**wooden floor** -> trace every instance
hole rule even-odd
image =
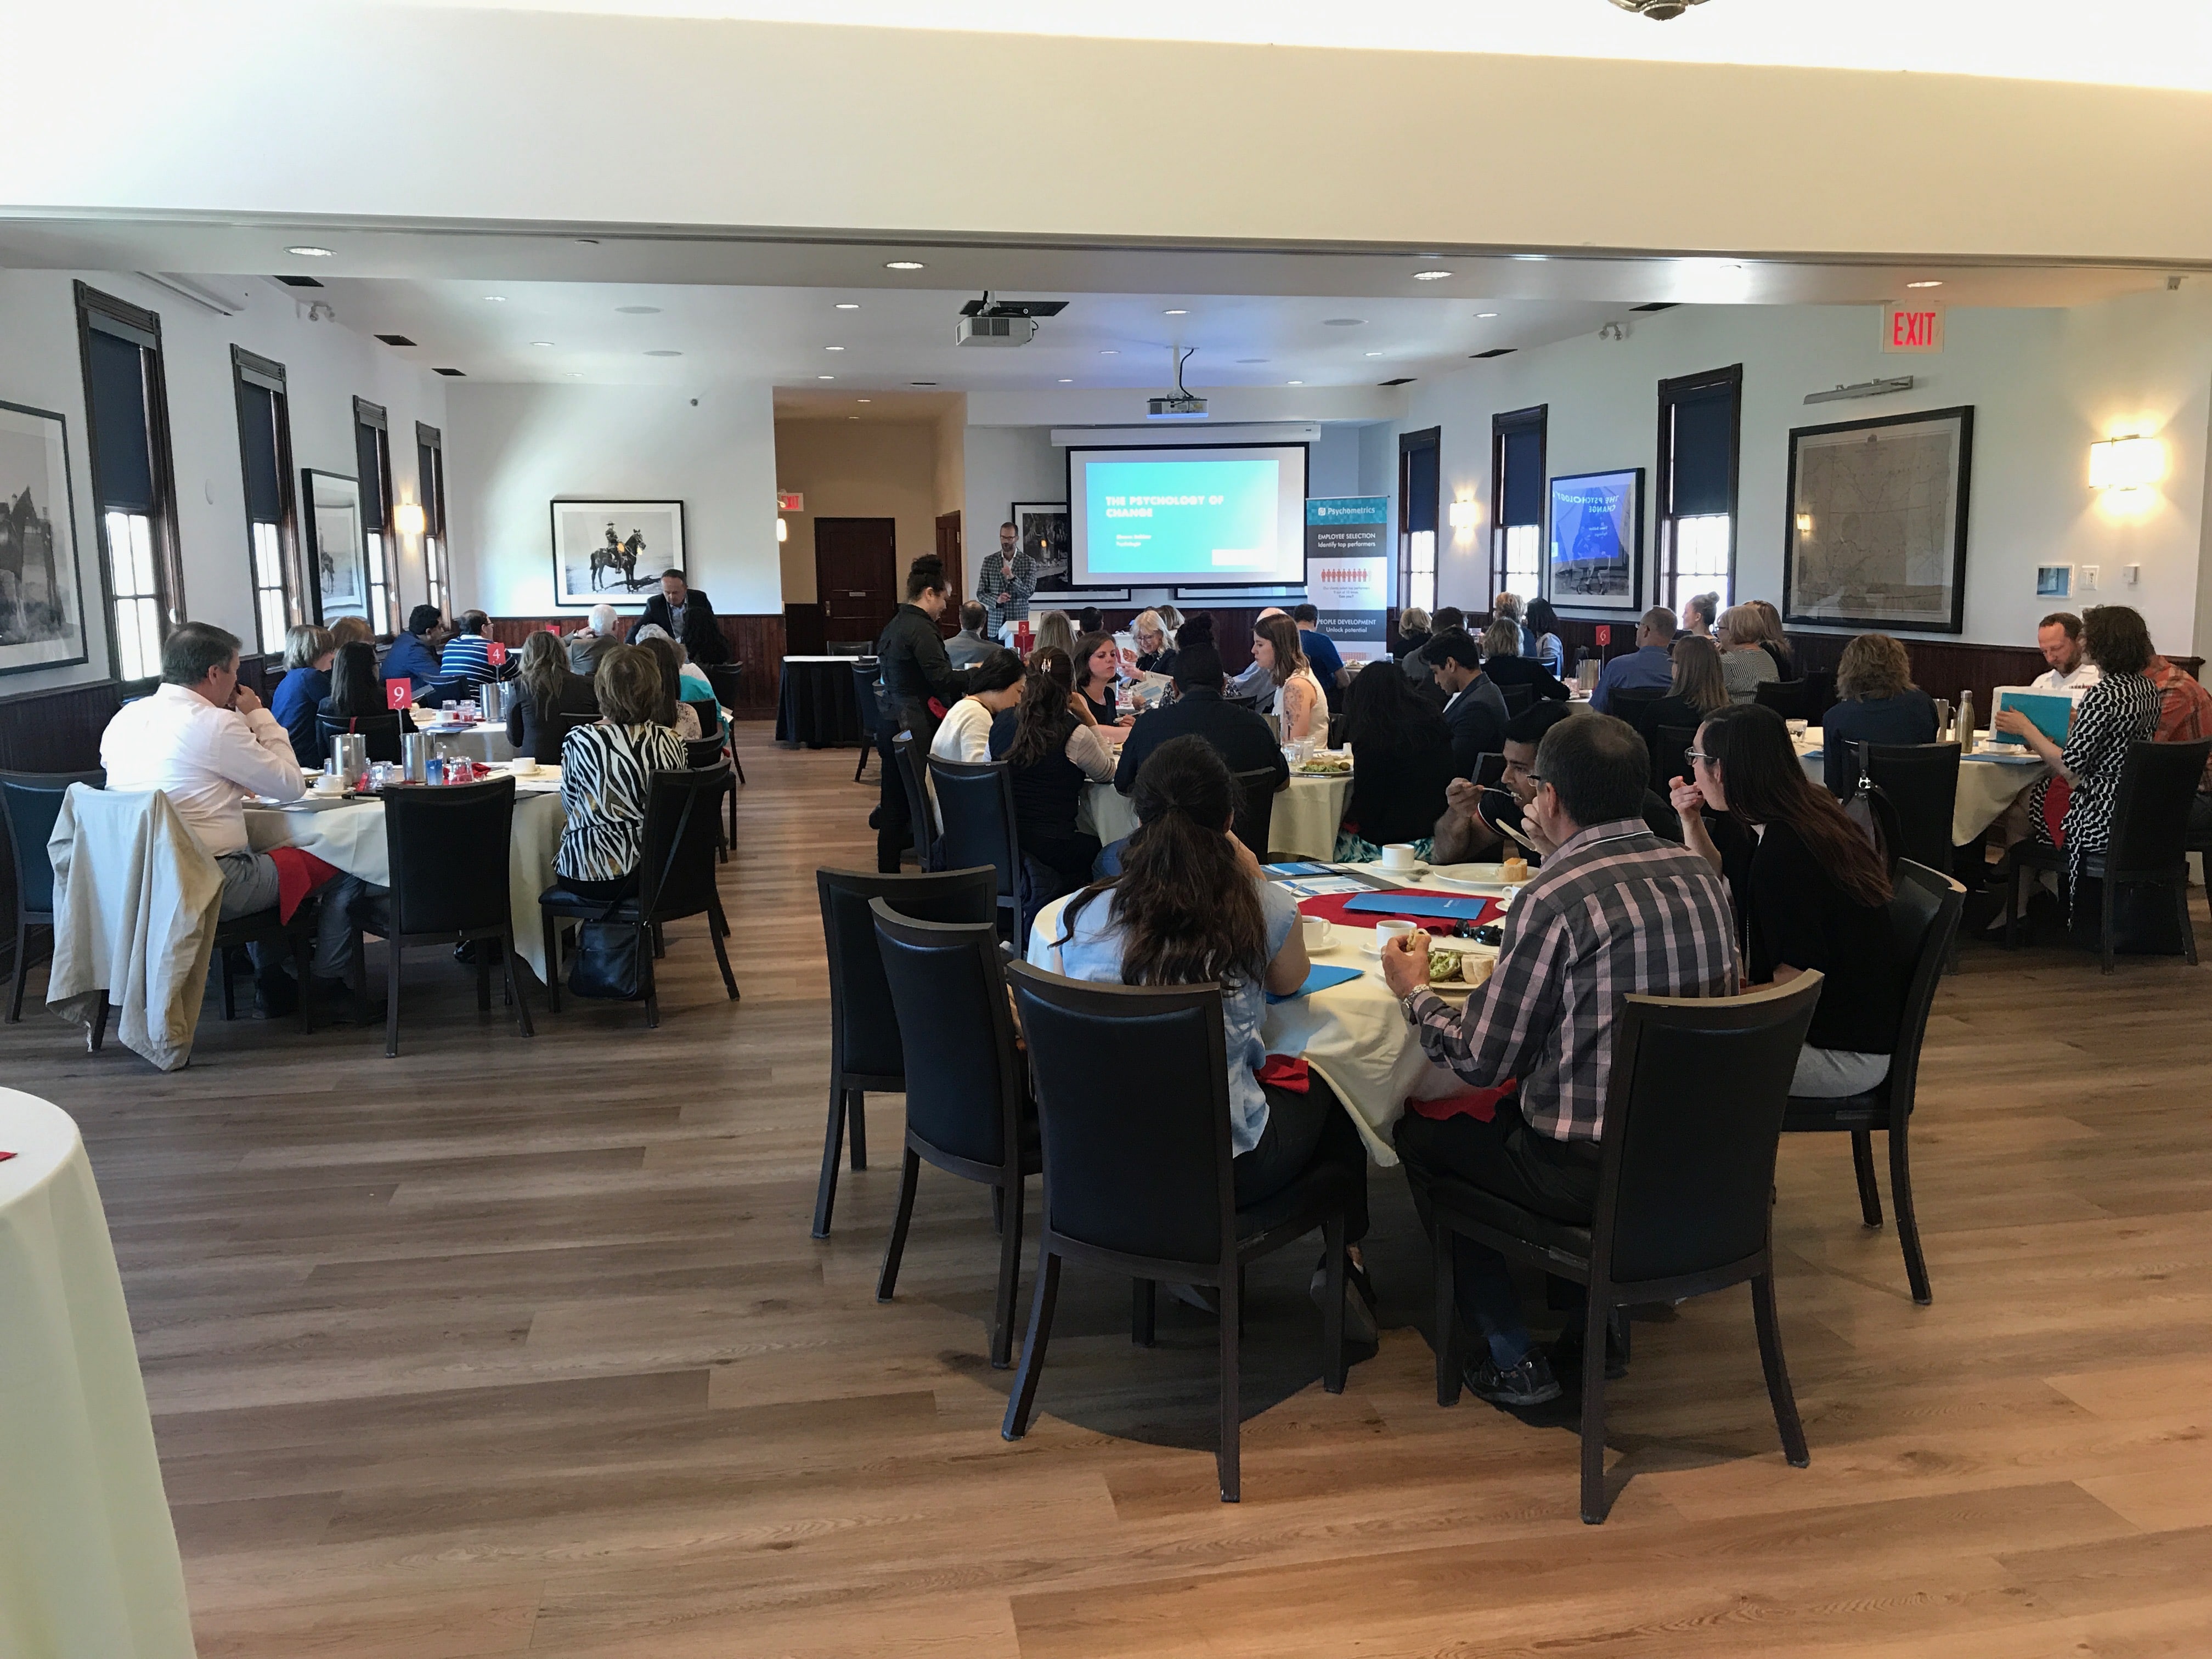
[[[1741,1291],[1638,1325],[1634,1374],[1613,1390],[1613,1516],[1601,1529],[1580,1523],[1569,1419],[1433,1403],[1425,1258],[1398,1175],[1377,1171],[1370,1263],[1385,1301],[1383,1344],[1338,1398],[1320,1389],[1302,1249],[1258,1272],[1246,1352],[1244,1503],[1224,1507],[1213,1491],[1212,1331],[1196,1313],[1164,1307],[1158,1350],[1131,1348],[1125,1285],[1071,1269],[1036,1430],[1018,1446],[996,1435],[1009,1377],[984,1363],[994,1249],[982,1189],[927,1175],[896,1305],[872,1295],[896,1179],[897,1104],[872,1109],[873,1169],[846,1179],[831,1242],[807,1236],[826,1085],[824,972],[811,870],[872,861],[851,752],[781,752],[750,726],[738,854],[723,872],[743,1003],[726,1003],[699,925],[674,929],[657,1033],[634,1010],[573,1006],[524,1043],[441,951],[419,952],[397,1062],[374,1033],[206,1019],[193,1066],[163,1078],[114,1045],[95,1057],[42,1014],[0,1030],[0,1076],[72,1110],[85,1127],[124,1268],[204,1659],[477,1659],[478,1656],[1880,1656],[1881,1659],[2130,1659],[2212,1652],[2212,1120],[2207,967],[1996,951],[1973,944],[1937,1002],[1914,1139],[1935,1305],[1911,1304],[1893,1233],[1862,1228],[1844,1140],[1786,1143],[1778,1214],[1782,1324],[1813,1455],[1802,1472],[1779,1456]]]

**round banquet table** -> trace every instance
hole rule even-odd
[[[812,748],[860,744],[864,738],[855,684],[854,665],[872,660],[851,657],[786,656],[781,659],[775,741]]]
[[[2023,759],[2001,758],[1967,752],[1961,756],[1952,830],[1954,847],[1972,845],[2009,807],[2051,771],[2046,763],[2031,755]],[[1812,727],[1796,742],[1802,765],[1814,781],[1825,783],[1824,734],[1820,727]]]
[[[131,1322],[100,1200],[75,1121],[46,1100],[0,1088],[0,1149],[16,1155],[0,1163],[0,1654],[33,1656],[99,1656],[100,1659],[191,1659],[194,1650],[178,1546],[161,1478]]]
[[[1329,860],[1334,857],[1336,836],[1350,800],[1352,781],[1349,775],[1325,776],[1292,775],[1287,787],[1274,794],[1270,823],[1269,851],[1310,860]],[[1079,808],[1078,825],[1109,845],[1133,833],[1138,825],[1133,802],[1109,784],[1086,784]]]
[[[426,729],[426,734],[432,738],[434,752],[445,756],[469,758],[489,764],[499,764],[514,760],[518,754],[508,737],[504,721],[476,723],[456,730]]]
[[[1269,1053],[1299,1055],[1323,1076],[1352,1116],[1374,1163],[1388,1168],[1399,1163],[1390,1137],[1407,1098],[1439,1099],[1466,1093],[1469,1085],[1426,1057],[1382,977],[1378,961],[1364,949],[1374,943],[1374,929],[1333,923],[1330,946],[1310,953],[1315,964],[1360,968],[1361,977],[1322,991],[1268,1004],[1261,1034]],[[1057,954],[1051,945],[1066,896],[1044,905],[1035,920],[1024,957],[1032,967],[1058,971]],[[1469,957],[1495,956],[1495,951],[1467,945]]]
[[[250,846],[257,852],[281,845],[295,846],[375,886],[389,887],[390,871],[382,803],[373,799],[331,804],[315,801],[274,809],[249,808],[245,814]],[[509,896],[516,951],[544,983],[547,973],[538,898],[554,880],[553,866],[565,819],[557,769],[544,768],[535,778],[519,780],[511,832]]]

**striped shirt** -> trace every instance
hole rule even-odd
[[[1623,819],[1584,828],[1551,855],[1506,915],[1501,953],[1489,983],[1459,1012],[1430,990],[1414,993],[1407,1009],[1427,1054],[1474,1085],[1492,1088],[1517,1078],[1522,1115],[1532,1128],[1560,1141],[1596,1140],[1601,1132],[1613,1044],[1613,1025],[1626,995],[1717,996],[1735,994],[1737,969],[1731,908],[1722,878],[1703,858],[1656,837],[1640,819]]]
[[[472,684],[513,678],[519,671],[519,653],[511,653],[506,663],[495,667],[489,661],[489,638],[482,635],[458,634],[444,645],[439,665],[443,679]]]
[[[655,724],[625,726],[599,724],[572,729],[562,745],[562,800],[567,817],[556,862],[556,873],[574,880],[619,881],[638,867],[643,851],[642,829],[653,772],[686,770],[690,761],[684,744],[670,728]]]

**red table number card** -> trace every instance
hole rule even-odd
[[[398,711],[410,708],[414,702],[414,695],[410,680],[403,678],[386,681],[385,686],[388,708]]]
[[[495,667],[503,665],[508,659],[508,647],[502,642],[495,640],[488,642],[486,649],[487,661]]]

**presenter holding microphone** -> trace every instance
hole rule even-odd
[[[975,597],[988,612],[986,636],[1004,639],[1007,625],[1028,621],[1030,599],[1036,587],[1034,561],[1020,549],[1018,526],[1010,520],[1000,526],[999,547],[984,557],[977,576]]]

